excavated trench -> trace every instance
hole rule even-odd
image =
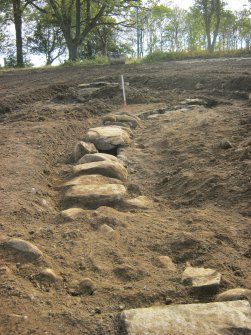
[[[128,172],[127,181],[101,175],[108,167],[102,165],[98,171],[102,178],[91,183],[90,175],[95,177],[98,162],[86,162],[82,165],[95,164],[76,172],[78,165],[73,153],[76,143],[86,140],[86,135],[91,127],[118,126],[113,107],[121,101],[121,89],[113,86],[111,98],[106,99],[107,89],[103,87],[87,95],[75,84],[51,94],[52,101],[35,95],[31,106],[25,106],[25,97],[21,108],[13,105],[12,112],[1,116],[1,140],[4,145],[2,185],[3,199],[0,205],[1,215],[0,261],[1,297],[7,318],[0,310],[0,332],[17,333],[24,333],[28,331],[40,333],[113,334],[120,335],[146,332],[164,334],[167,328],[171,331],[170,324],[159,330],[154,320],[174,320],[177,329],[177,316],[191,319],[178,325],[188,329],[198,314],[198,307],[203,314],[198,332],[206,325],[205,333],[213,327],[208,320],[218,320],[227,329],[221,317],[235,319],[234,310],[247,316],[250,312],[245,301],[219,305],[218,300],[248,299],[250,295],[249,272],[250,255],[248,205],[248,179],[250,148],[248,137],[249,118],[248,91],[233,91],[238,89],[233,78],[226,73],[224,81],[232,83],[228,91],[216,82],[220,72],[210,74],[215,80],[207,84],[207,80],[194,76],[189,78],[185,72],[180,77],[179,88],[174,91],[176,84],[171,76],[158,80],[154,67],[150,76],[128,74],[131,88],[127,90],[130,102],[144,102],[142,106],[128,105],[129,116],[138,115],[140,127],[131,129],[134,135],[130,145],[110,150],[97,150],[119,160]],[[97,191],[108,192],[99,185],[111,185],[103,177],[112,179],[112,185],[125,187],[126,192],[118,199],[107,200],[107,193],[102,193],[102,205],[95,203]],[[250,331],[250,321],[243,317],[243,323],[235,323],[229,331]],[[70,190],[81,194],[65,200],[65,195]],[[72,179],[83,178],[80,184],[72,185]],[[216,317],[209,313],[219,307]],[[199,271],[200,282],[193,275]],[[248,78],[243,72],[242,78],[240,82]],[[151,106],[147,102],[162,102]],[[141,318],[149,322],[136,323]],[[116,194],[113,188],[109,196]],[[200,80],[200,89],[195,87]],[[146,87],[142,88],[142,78]],[[101,125],[101,115],[105,124]],[[83,189],[73,187],[83,185]],[[62,213],[73,208],[72,212]],[[8,180],[4,177],[8,171]],[[2,241],[2,232],[6,239]]]

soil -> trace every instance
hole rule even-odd
[[[0,236],[20,238],[33,243],[44,253],[44,259],[35,261],[0,247],[0,334],[123,334],[118,315],[122,310],[156,305],[204,302],[214,301],[215,295],[197,295],[180,281],[187,262],[194,266],[212,268],[223,274],[219,292],[238,287],[251,289],[250,195],[251,145],[250,128],[251,58],[238,59],[185,61],[151,64],[111,66],[80,66],[0,72],[0,200]],[[126,88],[128,106],[126,112],[136,115],[147,112],[156,115],[142,120],[141,127],[134,130],[133,144],[124,151],[128,161],[128,191],[131,196],[145,195],[152,201],[153,206],[146,210],[103,207],[85,211],[84,217],[71,222],[63,222],[59,215],[64,206],[59,185],[66,180],[73,164],[72,151],[76,142],[83,139],[88,128],[102,124],[102,116],[124,109],[121,88],[115,85],[84,90],[77,85],[95,82],[119,82],[121,73],[129,84]],[[50,268],[63,279],[55,283],[42,280],[40,273],[45,268]],[[177,268],[176,272],[162,266],[158,258],[164,255],[171,257]],[[80,292],[72,289],[75,283],[86,278],[91,280],[87,290]],[[188,108],[180,105],[183,100],[197,98],[205,101]],[[114,229],[112,238],[99,229],[103,223]]]

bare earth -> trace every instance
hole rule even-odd
[[[172,62],[146,65],[62,67],[58,69],[0,72],[0,237],[13,237],[32,242],[44,253],[44,260],[32,261],[13,251],[0,247],[0,334],[100,334],[123,334],[118,315],[125,309],[158,305],[214,301],[214,295],[197,296],[181,283],[181,276],[187,262],[195,266],[215,269],[223,275],[220,291],[238,287],[251,289],[251,241],[250,237],[251,155],[250,125],[251,121],[251,58],[222,60]],[[147,210],[123,210],[105,207],[85,211],[84,218],[65,223],[58,215],[65,205],[58,186],[66,180],[73,164],[71,156],[75,142],[83,139],[88,128],[102,125],[101,116],[122,110],[122,94],[119,87],[105,88],[84,94],[77,85],[96,81],[119,82],[121,73],[131,85],[127,86],[128,112],[134,115],[163,108],[170,112],[142,121],[142,127],[135,130],[133,144],[126,149],[128,164],[128,191],[131,196],[146,195],[153,203]],[[89,277],[96,287],[93,294],[76,294],[72,289],[73,284]],[[201,98],[207,103],[188,110],[175,108],[187,98]],[[58,283],[45,282],[38,273],[49,267],[62,278]],[[171,271],[159,262],[159,256],[170,256],[177,267],[177,271]],[[115,229],[112,237],[99,229],[103,223]]]

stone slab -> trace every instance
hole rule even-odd
[[[77,163],[78,164],[91,163],[89,162],[103,161],[108,160],[112,161],[119,162],[118,158],[115,156],[109,154],[101,153],[96,153],[94,154],[87,154],[82,157]]]
[[[99,185],[94,183],[93,185],[78,185],[70,187],[67,191],[65,195],[65,199],[76,199],[84,205],[90,205],[95,206],[100,205],[104,205],[116,202],[123,198],[126,193],[126,189],[123,185],[117,184],[103,184]]]
[[[95,174],[91,175],[82,175],[74,178],[64,183],[62,186],[63,187],[78,185],[82,185],[99,184],[122,184],[122,181],[118,179],[106,177],[106,176]]]
[[[110,161],[100,161],[96,162],[88,163],[84,164],[80,164],[73,167],[73,170],[74,174],[81,174],[85,175],[98,174],[108,177],[118,179],[124,181],[128,180],[127,179],[127,171],[125,167],[121,164],[116,162]]]
[[[249,334],[251,331],[251,309],[248,301],[229,301],[225,302],[221,302],[202,304],[175,305],[135,309],[125,311],[120,315],[125,329],[125,334],[130,335],[200,335]]]
[[[103,127],[98,127],[89,129],[86,136],[86,140],[89,142],[93,143],[98,150],[102,150],[107,151],[114,149],[120,146],[126,146],[130,144],[131,143],[131,139],[129,134],[126,130],[116,126],[105,126]]]

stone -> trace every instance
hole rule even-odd
[[[103,118],[103,122],[105,123],[109,122],[126,124],[127,123],[130,127],[134,129],[138,127],[140,127],[140,119],[136,117],[129,114],[124,113],[122,114],[108,115]]]
[[[135,209],[148,209],[153,207],[153,203],[150,200],[150,199],[145,196],[138,196],[138,197],[131,199],[126,199],[123,201],[123,205],[128,208]]]
[[[93,143],[83,142],[85,141],[79,141],[75,146],[73,150],[73,157],[75,162],[76,162],[82,157],[87,154],[93,154],[98,152],[98,151]]]
[[[118,122],[106,121],[103,123],[105,126],[118,126],[122,128],[127,128],[129,129],[131,127],[129,123]]]
[[[204,85],[200,83],[197,83],[195,86],[196,89],[199,90],[204,88]]]
[[[205,288],[212,289],[216,289],[219,287],[221,280],[221,274],[219,273],[215,270],[207,268],[199,268],[188,266],[185,270],[182,275],[182,283],[192,285],[193,288],[202,289],[202,288],[207,289]]]
[[[17,238],[12,238],[6,241],[5,241],[4,245],[8,248],[10,248],[20,252],[21,253],[35,259],[38,259],[42,257],[43,255],[42,251],[40,251],[40,249],[33,244],[27,241]]]
[[[195,304],[175,305],[133,309],[124,311],[119,315],[122,322],[123,334],[128,335],[199,335],[197,334],[210,335],[237,334],[249,334],[251,331],[251,308],[247,301],[201,303]]]
[[[87,154],[80,159],[77,163],[78,164],[83,164],[92,162],[103,161],[107,161],[105,160],[119,162],[118,158],[116,156],[104,153],[97,153],[95,154]]]
[[[100,232],[104,234],[106,236],[110,238],[112,238],[114,236],[115,230],[108,225],[106,224],[104,224],[100,226]]]
[[[224,150],[232,148],[232,144],[226,139],[224,139],[220,142],[219,147],[222,149],[226,149]]]
[[[95,292],[96,288],[94,282],[89,278],[84,278],[84,279],[77,283],[72,283],[72,284],[69,290],[70,294],[74,295],[72,296],[85,295],[91,295]]]
[[[185,99],[185,100],[180,102],[181,105],[206,105],[205,100],[197,98],[192,98],[194,99]]]
[[[5,266],[1,266],[0,269],[0,276],[5,275],[7,275],[11,273],[11,271],[9,267]]]
[[[250,301],[248,302],[251,302],[251,290],[242,288],[234,288],[236,289],[231,289],[221,293],[216,296],[216,301],[228,301],[241,300],[245,299]]]
[[[128,180],[127,179],[127,171],[125,167],[121,164],[116,162],[108,161],[98,161],[100,162],[95,162],[83,164],[80,164],[73,167],[73,170],[74,174],[85,174],[83,175],[99,174],[108,177],[118,179],[124,181]]]
[[[117,154],[117,157],[120,163],[121,163],[126,167],[128,166],[130,162],[129,161],[127,157],[123,154],[119,154],[118,156]]]
[[[173,262],[171,258],[168,256],[166,256],[162,255],[157,258],[157,265],[163,268],[165,268],[169,270],[170,271],[175,272],[177,271],[177,267],[176,266]]]
[[[81,208],[78,208],[74,207],[72,208],[71,208],[61,211],[60,215],[63,219],[73,221],[77,219],[83,215],[85,211]]]
[[[114,204],[120,200],[124,197],[126,193],[126,189],[123,185],[115,184],[91,184],[89,185],[76,185],[71,187],[66,191],[65,195],[65,199],[74,199],[79,201],[82,205],[87,206],[95,207],[103,205]]]
[[[64,187],[77,185],[81,185],[100,184],[122,184],[122,181],[118,179],[106,177],[107,176],[92,174],[94,175],[84,175],[76,177],[68,181],[64,184],[62,186]]]
[[[120,146],[127,146],[131,143],[131,139],[129,134],[126,130],[121,127],[113,126],[106,126],[102,127],[92,128],[87,132],[86,139],[86,140],[92,143],[96,146],[98,150],[108,151],[116,148]]]
[[[44,269],[39,273],[37,277],[41,280],[44,281],[53,283],[58,281],[61,280],[61,277],[56,274],[53,270],[49,268],[46,268]]]

